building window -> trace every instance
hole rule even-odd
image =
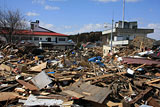
[[[48,42],[51,42],[51,38],[47,38]]]
[[[32,40],[32,37],[28,37],[25,36],[21,37],[21,40]]]
[[[65,41],[65,38],[59,38],[59,41]]]
[[[117,36],[117,41],[122,41],[123,40],[123,36]]]
[[[39,41],[39,37],[34,37],[34,41]]]
[[[132,40],[136,37],[133,35],[129,37],[129,40]]]
[[[42,40],[42,38],[39,39]]]
[[[28,40],[32,40],[32,37],[28,37]]]
[[[31,28],[33,31],[34,27],[34,24],[31,24]]]

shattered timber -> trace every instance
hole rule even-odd
[[[69,50],[60,52],[48,50],[37,49],[37,47],[27,45],[25,46],[17,46],[13,44],[6,44],[8,45],[1,44],[0,53],[0,102],[1,106],[10,107],[20,107],[24,106],[28,107],[33,106],[44,106],[67,107],[160,107],[160,51],[158,47],[154,48],[154,50],[142,50],[138,47],[130,48],[129,46],[121,48],[122,47],[115,47],[115,53],[109,54],[103,58],[103,52],[102,47],[97,47],[80,50]],[[36,54],[34,53],[36,49]]]

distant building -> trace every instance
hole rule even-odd
[[[124,28],[122,28],[122,21],[117,22],[115,23],[115,27],[113,28],[113,33],[112,42],[113,46],[116,45],[128,45],[130,41],[132,41],[136,36],[140,36],[147,37],[147,34],[155,32],[154,31],[154,29],[144,29],[138,28],[137,22],[136,21],[134,22],[124,22]],[[111,43],[111,32],[112,30],[106,30],[102,32],[103,37],[102,35],[101,39],[104,45],[110,45]]]
[[[68,41],[69,39],[69,35],[62,34],[58,33],[55,32],[39,26],[39,20],[36,20],[36,22],[31,22],[31,26],[30,30],[16,30],[12,36],[12,40],[15,42],[29,42],[33,43],[38,46],[39,46],[41,43],[42,47],[46,47],[48,48],[64,50],[66,49],[73,48],[74,44]],[[7,31],[6,29],[2,29],[5,31],[1,32],[0,31],[0,36],[1,36],[2,40],[5,40],[5,38],[2,38],[3,36],[1,35],[5,34],[7,35]]]

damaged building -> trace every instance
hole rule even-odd
[[[154,29],[146,29],[138,28],[138,24],[137,21],[131,22],[124,22],[124,28],[122,28],[122,21],[117,22],[115,23],[115,27],[113,29],[112,44],[115,45],[128,45],[130,42],[131,41],[136,37],[138,36],[147,37],[147,34],[155,32],[154,31]],[[112,30],[111,29],[109,30],[105,30],[102,32],[103,36],[102,35],[101,39],[104,45],[110,45],[111,35]]]
[[[122,23],[124,22],[120,21],[115,23],[115,27],[112,29],[108,30],[104,30],[102,33],[103,37],[102,35],[101,40],[103,44],[103,52],[104,56],[108,54],[108,53],[111,49],[111,32],[112,34],[112,46],[126,46],[132,44],[133,44],[134,40],[136,40],[138,42],[136,38],[141,38],[142,41],[139,44],[141,45],[142,42],[144,43],[147,37],[147,34],[155,32],[154,31],[154,29],[146,29],[138,28],[138,24],[137,21],[131,22],[126,22],[125,20],[124,25],[123,29],[122,27]]]
[[[74,43],[69,41],[69,35],[58,33],[47,29],[40,26],[39,25],[39,20],[36,20],[36,22],[31,22],[31,26],[29,30],[15,30],[12,35],[12,42],[20,42],[22,43],[27,42],[35,44],[37,46],[43,45],[41,46],[44,48],[48,48],[53,49],[64,50],[69,49],[74,47]],[[8,28],[3,28],[1,32],[0,33],[1,40],[7,41],[6,40],[6,38],[2,35],[9,35],[9,33],[7,29],[10,29]]]

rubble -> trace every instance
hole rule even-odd
[[[16,45],[10,44],[5,45],[1,45],[0,54],[0,104],[3,106],[41,106],[76,107],[151,107],[160,107],[160,63],[158,54],[159,50],[158,48],[155,50],[143,50],[135,48],[125,47],[115,47],[117,51],[114,53],[107,56],[103,57],[103,53],[101,47],[96,47],[87,49],[79,50],[68,50],[60,52],[48,50],[36,49],[36,47],[26,47],[19,45],[17,48]],[[153,57],[153,54],[157,56]]]

